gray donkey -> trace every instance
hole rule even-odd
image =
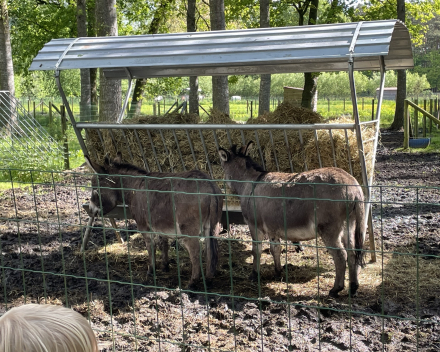
[[[354,296],[359,286],[358,275],[360,268],[364,263],[362,250],[365,236],[365,223],[364,194],[356,179],[342,169],[332,167],[318,169],[301,173],[266,172],[248,156],[254,143],[250,142],[238,150],[235,145],[228,151],[222,148],[218,150],[226,181],[232,191],[240,196],[241,207],[244,218],[249,227],[252,236],[253,270],[250,278],[255,280],[258,275],[262,246],[261,242],[266,235],[270,241],[270,250],[274,259],[276,276],[282,275],[280,256],[281,252],[280,239],[296,242],[314,239],[319,234],[333,258],[336,270],[335,284],[328,294],[335,298],[344,287],[344,281],[347,258],[349,268],[350,294]]]
[[[192,274],[188,287],[194,289],[201,277],[199,233],[203,232],[206,239],[206,278],[210,279],[214,276],[218,260],[218,243],[216,237],[220,233],[223,199],[222,192],[216,184],[204,173],[196,170],[178,173],[170,173],[148,172],[133,165],[122,162],[120,152],[112,163],[107,157],[103,166],[94,163],[86,155],[86,161],[90,168],[98,174],[92,178],[92,184],[93,190],[89,205],[91,219],[101,214],[105,215],[119,204],[125,203],[129,208],[139,230],[158,233],[162,251],[162,270],[168,270],[168,251],[169,247],[167,235],[181,239],[189,254],[192,266]],[[155,257],[156,235],[144,232],[143,236],[149,253],[150,263],[148,274],[152,276],[155,265]],[[88,240],[85,235],[83,245],[84,249]]]

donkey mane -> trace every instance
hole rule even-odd
[[[131,175],[147,175],[148,173],[147,171],[136,166],[131,164],[123,163],[119,163],[115,162],[113,163],[114,167],[118,169],[118,173],[121,173]]]
[[[242,157],[246,159],[246,167],[248,168],[252,168],[257,171],[262,172],[266,172],[266,170],[257,163],[249,156],[242,153],[241,149],[237,151],[237,145],[232,145],[231,150],[236,156]]]

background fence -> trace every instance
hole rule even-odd
[[[439,349],[440,319],[440,255],[438,222],[440,189],[435,187],[379,186],[372,187],[373,218],[377,251],[377,262],[366,266],[360,273],[358,297],[350,298],[345,289],[337,300],[327,297],[334,280],[334,265],[321,240],[304,242],[304,252],[297,253],[293,244],[283,243],[283,277],[276,280],[268,241],[263,243],[260,284],[247,280],[252,269],[251,239],[246,227],[233,225],[230,231],[219,236],[220,259],[217,275],[210,286],[201,285],[195,290],[185,289],[190,275],[190,265],[187,253],[179,244],[172,245],[170,272],[157,271],[154,278],[147,277],[147,255],[145,245],[132,220],[121,219],[117,225],[123,229],[124,244],[118,243],[113,230],[105,221],[98,222],[93,229],[89,249],[83,254],[79,250],[87,216],[81,205],[90,197],[90,174],[43,172],[42,182],[22,184],[10,171],[10,178],[0,184],[0,311],[29,302],[62,304],[77,310],[89,319],[99,339],[102,351],[281,351],[290,350],[313,351],[353,350],[357,351],[392,350],[433,351]],[[23,170],[31,181],[38,171]]]

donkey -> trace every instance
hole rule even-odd
[[[195,288],[201,277],[199,234],[203,231],[205,237],[206,251],[206,279],[212,279],[215,273],[218,260],[218,241],[215,237],[219,235],[222,214],[223,198],[221,190],[205,173],[196,170],[178,173],[170,173],[148,172],[133,165],[122,162],[121,154],[119,152],[112,163],[106,156],[104,166],[94,163],[86,155],[86,163],[97,175],[93,177],[92,182],[93,191],[89,204],[91,217],[95,217],[101,214],[106,215],[119,204],[126,203],[140,231],[153,231],[159,234],[159,242],[162,247],[162,269],[167,271],[169,266],[168,257],[168,251],[169,247],[167,235],[175,236],[182,241],[189,254],[192,267],[192,273],[188,288]],[[142,232],[150,258],[150,264],[148,270],[149,275],[154,274],[155,260],[156,235]]]
[[[364,263],[362,250],[365,236],[365,215],[363,191],[356,179],[343,170],[335,167],[323,168],[296,174],[292,173],[268,172],[252,160],[249,154],[254,142],[250,142],[238,150],[235,144],[229,151],[222,148],[218,151],[227,182],[233,193],[240,195],[241,209],[252,236],[253,271],[250,278],[254,280],[258,277],[259,266],[262,249],[262,241],[265,235],[270,239],[270,251],[274,259],[276,276],[282,275],[280,256],[281,252],[280,239],[296,242],[314,239],[319,234],[333,258],[336,270],[336,276],[333,288],[329,292],[330,297],[338,297],[338,292],[343,291],[347,257],[349,269],[350,293],[353,297],[359,287],[358,276],[360,268]]]

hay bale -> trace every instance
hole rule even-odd
[[[211,169],[214,179],[223,179],[224,175],[218,156],[218,146],[227,148],[232,144],[242,145],[243,141],[256,140],[256,130],[196,130],[178,130],[178,124],[200,124],[199,116],[192,114],[181,114],[175,113],[165,116],[147,116],[124,120],[123,124],[175,124],[177,129],[173,131],[165,130],[101,130],[101,137],[97,130],[88,130],[86,141],[89,150],[93,150],[92,157],[96,154],[98,162],[102,163],[106,153],[113,157],[121,150],[124,160],[151,171],[174,172],[197,169],[210,173]],[[269,171],[292,172],[302,172],[307,164],[307,169],[319,168],[314,132],[310,130],[295,131],[291,130],[258,130],[258,140],[260,149],[254,148],[252,156],[258,163],[263,158],[265,168]],[[324,123],[322,116],[311,110],[296,106],[286,102],[279,105],[276,110],[247,121],[246,124],[305,124]],[[347,155],[348,149],[343,130],[332,130],[337,166],[351,172]],[[330,135],[326,129],[317,131],[322,166],[334,166]],[[348,139],[354,176],[362,183],[356,137],[354,131],[348,131]],[[211,109],[209,118],[204,124],[237,124],[227,115]],[[367,165],[371,175],[373,144],[366,144],[365,149]],[[363,127],[363,140],[373,137],[374,130]],[[354,122],[344,117],[331,123],[341,123]],[[206,147],[208,158],[204,155]]]
[[[309,170],[315,169],[320,167],[318,155],[318,149],[322,167],[328,167],[335,166],[341,168],[350,173],[350,161],[354,177],[362,184],[362,174],[359,157],[359,153],[355,131],[347,130],[347,139],[344,130],[332,130],[331,136],[329,130],[317,130],[318,148],[315,137],[309,139],[304,148],[304,155],[305,157],[303,165],[307,164]],[[364,143],[364,151],[368,175],[370,178],[373,173],[372,165],[374,157],[373,152],[373,147],[372,143]],[[363,141],[374,137],[374,128],[362,126],[362,133]],[[333,124],[354,123],[354,121],[346,117],[342,117],[331,121],[329,124]]]

